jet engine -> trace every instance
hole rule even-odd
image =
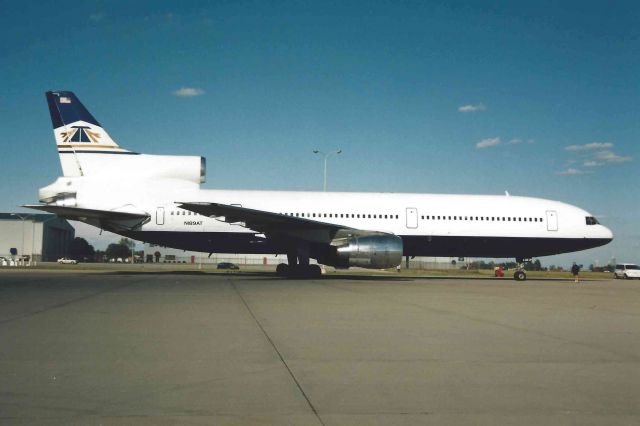
[[[395,267],[401,263],[403,252],[403,243],[400,237],[392,235],[367,235],[365,236],[355,236],[335,240],[331,243],[336,249],[334,266],[341,267],[345,267],[354,266],[373,269],[382,269]]]

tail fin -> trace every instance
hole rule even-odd
[[[83,172],[79,154],[129,154],[133,153],[118,146],[88,110],[80,102],[73,92],[67,91],[47,91],[46,95],[59,154],[64,176],[82,176]]]

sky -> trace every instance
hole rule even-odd
[[[362,1],[217,1],[208,2],[118,1],[52,1],[20,2],[0,0],[0,59],[1,194],[0,211],[22,211],[20,204],[37,202],[37,189],[54,181],[61,172],[44,93],[48,90],[72,90],[120,145],[140,153],[205,155],[208,166],[206,188],[308,190],[322,190],[322,159],[311,151],[344,151],[329,159],[328,190],[479,194],[511,194],[559,200],[587,209],[614,232],[615,240],[607,246],[578,253],[541,258],[542,264],[607,263],[614,256],[618,261],[640,262],[640,110],[640,2],[504,1]],[[84,226],[77,232],[99,246],[112,237],[98,238],[98,230]]]

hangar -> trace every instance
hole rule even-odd
[[[51,214],[9,213],[0,213],[0,257],[11,258],[18,258],[22,256],[27,256],[35,261],[54,261],[68,254],[70,244],[75,235],[75,231],[68,221]]]

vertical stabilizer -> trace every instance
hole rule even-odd
[[[68,91],[48,91],[46,95],[52,122],[57,147],[59,154],[64,176],[82,176],[84,173],[82,169],[82,158],[87,154],[107,154],[132,154],[131,152],[119,147],[97,121],[72,92]]]

